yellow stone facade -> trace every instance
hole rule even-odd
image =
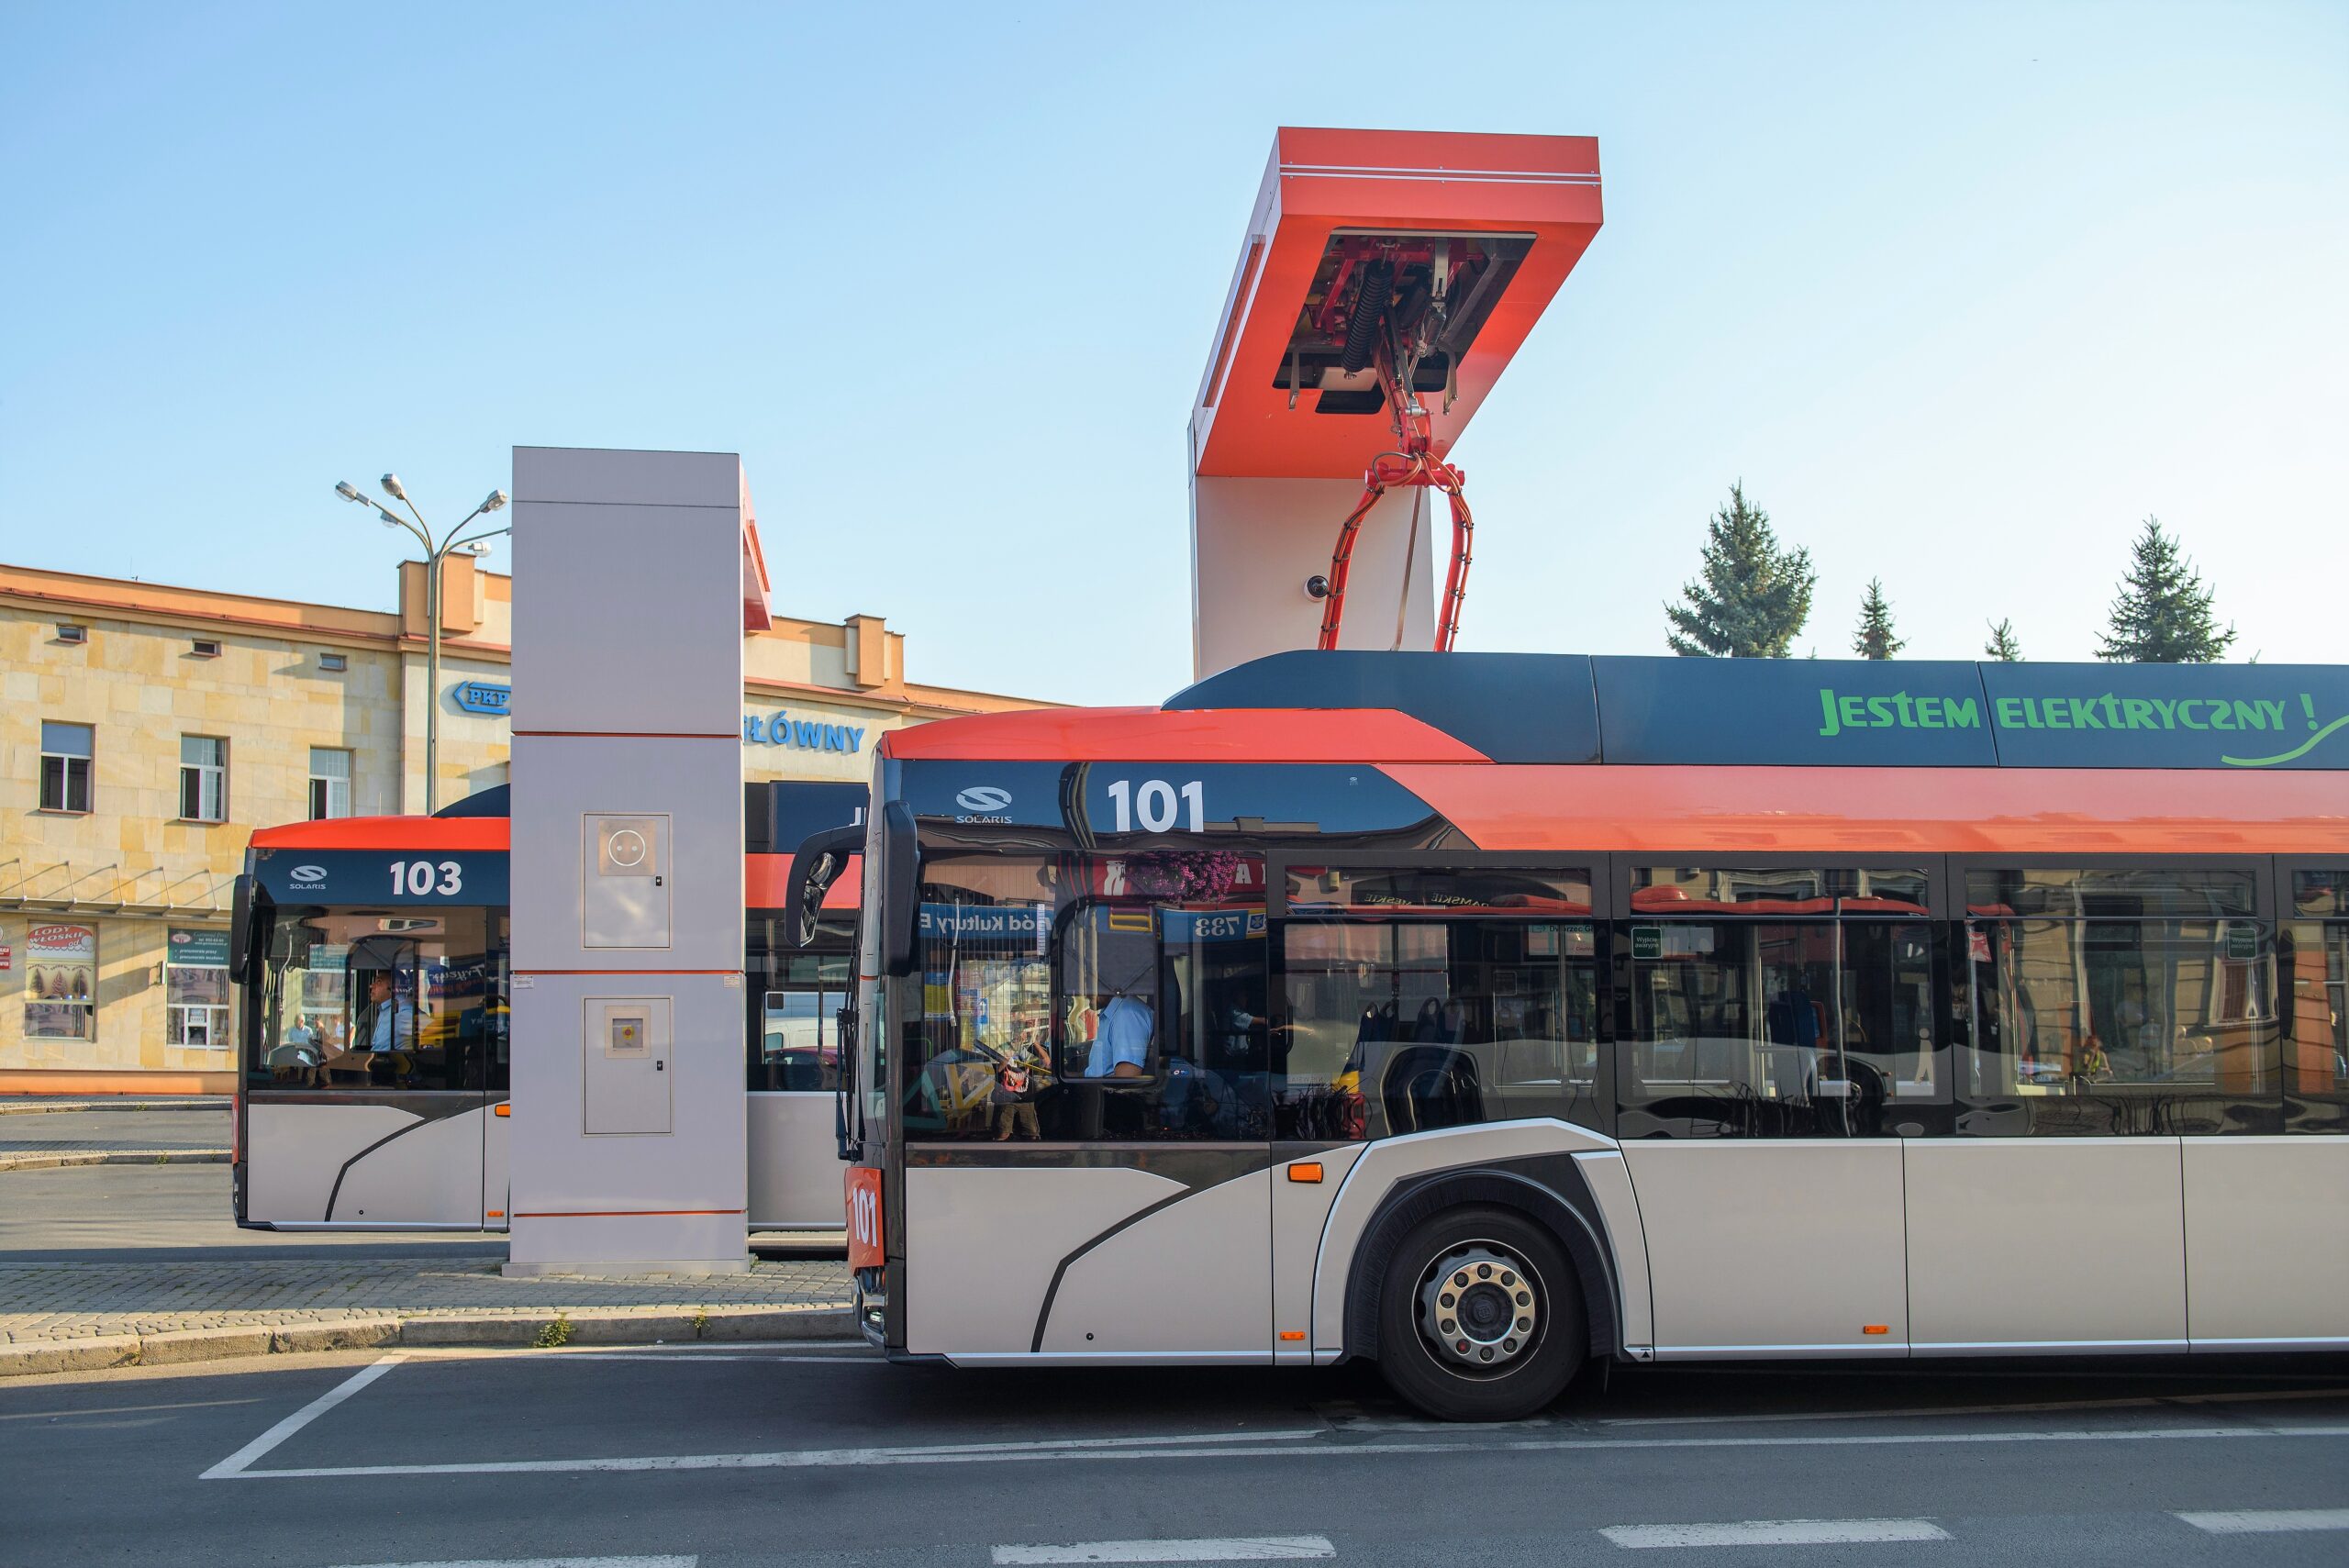
[[[429,703],[425,566],[402,567],[399,612],[387,614],[0,565],[0,1092],[225,1092],[234,1081],[234,1050],[169,1044],[165,954],[173,931],[225,931],[234,877],[253,828],[308,817],[312,748],[349,751],[352,815],[423,812]],[[744,778],[865,781],[881,732],[938,717],[1041,705],[1021,699],[906,683],[904,637],[873,616],[834,623],[785,619],[746,641]],[[445,563],[438,746],[439,805],[506,781],[509,735],[503,714],[469,711],[457,698],[461,686],[507,686],[511,582],[460,557]],[[95,1040],[27,1038],[31,931],[61,924],[96,929]],[[89,725],[93,733],[91,810],[73,814],[39,809],[42,722]],[[180,818],[181,741],[193,735],[227,742],[226,820],[206,824]]]

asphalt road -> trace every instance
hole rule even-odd
[[[2010,1369],[1626,1370],[1541,1421],[1499,1428],[1437,1427],[1408,1418],[1363,1370],[992,1372],[889,1366],[859,1349],[741,1348],[335,1357],[12,1382],[0,1387],[0,1563],[318,1565],[615,1558],[678,1564],[917,1565],[1043,1562],[1330,1560],[1353,1565],[1631,1562],[1970,1564],[2327,1563],[2349,1559],[2349,1362],[2139,1366],[2072,1363]]]

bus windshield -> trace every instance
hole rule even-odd
[[[275,909],[258,984],[258,1027],[248,1029],[247,1084],[252,1087],[317,1090],[477,1090],[504,1087],[508,1066],[507,918],[502,908],[443,908],[407,913],[297,905]]]

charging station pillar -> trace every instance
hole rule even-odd
[[[739,751],[745,620],[766,613],[740,460],[735,455],[518,447],[514,452],[513,728],[511,778],[511,1273],[730,1273],[748,1269],[746,1109],[743,1051],[744,831]]]

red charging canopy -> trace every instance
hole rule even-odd
[[[1364,252],[1381,249],[1408,269],[1438,238],[1445,241],[1456,350],[1425,367],[1420,395],[1428,409],[1432,457],[1443,458],[1600,227],[1602,204],[1596,138],[1284,128],[1278,131],[1191,419],[1194,472],[1207,477],[1361,477],[1375,455],[1396,445],[1387,409],[1374,405],[1364,377],[1315,358],[1355,295]]]

